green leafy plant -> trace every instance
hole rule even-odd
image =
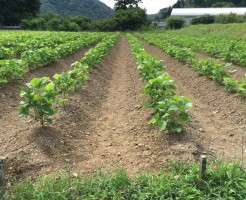
[[[81,70],[77,68],[73,69],[75,70],[69,70],[71,71],[64,72],[61,74],[56,74],[53,76],[55,85],[59,95],[60,94],[61,94],[65,96],[69,94],[73,93],[77,90],[81,89],[84,82],[88,75]]]
[[[168,98],[164,99],[161,101],[157,102],[156,111],[154,117],[147,123],[152,124],[157,124],[160,130],[162,131],[166,129],[170,132],[179,132],[183,131],[184,128],[183,128],[182,124],[187,122],[191,120],[187,113],[188,111],[192,106],[190,102],[187,97],[184,97],[176,95],[172,95]]]
[[[225,67],[226,68],[231,65],[228,63],[224,64],[217,61],[215,61],[211,59],[201,59],[199,60],[193,60],[192,67],[197,71],[199,75],[202,75],[207,76],[216,81],[220,83],[222,83],[224,78],[227,77],[228,77],[228,75],[225,71]]]
[[[236,92],[241,96],[245,96],[246,94],[246,73],[243,78],[239,79],[230,78],[228,77],[224,78],[225,89],[232,92]]]
[[[138,41],[132,35],[128,34],[128,39],[129,39],[133,54],[137,60],[138,68],[140,74],[147,83],[143,88],[144,92],[141,96],[145,96],[150,95],[151,99],[146,103],[144,105],[155,110],[154,116],[152,118],[148,123],[151,124],[157,124],[161,131],[167,130],[169,132],[182,132],[183,128],[182,124],[188,122],[190,119],[188,115],[188,112],[192,105],[187,97],[179,96],[174,92],[175,86],[174,82],[171,78],[167,73],[165,68],[158,59],[154,56],[148,54],[144,49],[142,44]]]
[[[87,77],[89,72],[89,68],[94,66],[89,66],[89,64],[85,63],[86,57],[90,56],[90,54],[86,54],[84,59],[73,64],[74,69],[63,73],[54,75],[54,81],[51,81],[49,77],[35,78],[28,83],[26,88],[22,88],[20,95],[23,99],[19,108],[19,112],[20,116],[29,116],[40,122],[43,127],[47,123],[51,123],[52,121],[51,116],[57,112],[57,107],[61,105],[68,100],[59,97],[62,96],[66,96],[71,93],[75,92],[76,90],[81,89],[83,84]],[[108,42],[103,42],[98,45],[89,52],[94,51],[97,57],[93,57],[93,61],[94,65],[98,63],[111,47],[113,46],[117,39],[119,34],[115,33],[109,36],[104,40]],[[95,60],[98,59],[99,57],[100,60]],[[92,62],[89,63],[92,64]]]
[[[15,59],[11,60],[0,60],[0,84],[7,83],[11,80],[13,79],[17,79],[22,78],[24,74],[26,69],[25,68],[23,62],[19,60],[14,60]]]
[[[57,99],[57,90],[55,86],[55,83],[52,81],[47,77],[43,77],[41,78],[36,78],[32,79],[29,83],[26,84],[27,88],[22,88],[20,95],[22,97],[23,101],[21,101],[21,104],[19,108],[19,115],[22,116],[29,116],[40,122],[43,127],[47,121],[47,123],[52,123],[52,119],[49,117],[56,113],[56,108],[66,101],[65,99]]]
[[[155,108],[155,114],[153,118],[147,123],[152,124],[157,124],[160,130],[162,131],[167,129],[170,132],[181,132],[183,129],[182,123],[187,123],[190,119],[187,113],[192,106],[187,97],[182,97],[175,94],[172,90],[175,89],[174,81],[166,74],[158,77],[154,79],[149,80],[148,84],[144,88],[145,94],[149,94],[152,98],[149,102],[144,105]]]
[[[6,31],[6,33],[2,31],[0,35],[1,40],[0,55],[0,59],[12,59],[10,60],[0,60],[0,84],[4,84],[9,82],[14,79],[22,78],[27,72],[34,69],[38,67],[42,67],[54,63],[58,59],[76,52],[82,48],[90,44],[94,44],[106,36],[106,33],[83,33],[47,32],[32,32],[26,31],[15,33]],[[109,38],[112,34],[109,34]]]
[[[170,29],[180,29],[185,25],[185,21],[184,18],[180,17],[172,16],[170,17],[169,17],[165,20],[167,24],[167,27]]]

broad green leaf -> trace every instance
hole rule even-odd
[[[45,89],[48,91],[53,90],[55,85],[54,82],[51,82],[45,86]]]
[[[30,82],[31,85],[35,87],[39,86],[42,80],[39,78],[33,78]]]
[[[162,121],[159,125],[160,131],[162,131],[166,129],[167,125],[167,121]]]

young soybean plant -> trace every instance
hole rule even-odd
[[[29,116],[40,122],[40,123],[43,127],[46,123],[52,123],[52,119],[49,117],[56,113],[56,108],[66,101],[66,99],[61,99],[57,98],[58,93],[55,85],[53,81],[51,81],[49,77],[44,77],[40,78],[36,78],[32,79],[29,83],[25,84],[28,86],[26,88],[22,88],[20,95],[23,99],[24,100],[20,102],[19,113],[20,116]]]
[[[59,95],[62,94],[64,97],[75,92],[76,90],[80,90],[82,88],[83,84],[87,77],[87,73],[83,72],[81,69],[77,68],[74,69],[66,72],[64,72],[61,74],[56,74],[53,76],[56,87]]]

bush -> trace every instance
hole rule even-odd
[[[80,30],[80,29],[79,25],[74,22],[68,21],[70,20],[65,20],[64,22],[63,20],[59,27],[59,31],[71,31],[75,32]]]
[[[226,24],[231,23],[241,23],[246,22],[246,15],[242,16],[237,15],[233,13],[229,13],[231,14],[222,14],[216,17],[216,18],[215,22],[218,23]]]
[[[48,23],[48,28],[49,30],[60,31],[79,31],[80,29],[79,25],[74,22],[72,22],[68,19],[60,18],[62,19],[58,18],[55,18],[51,19]]]
[[[46,22],[43,18],[35,18],[30,20],[26,19],[25,19],[21,21],[21,25],[22,29],[27,30],[27,29],[36,30],[45,30],[47,29]]]
[[[185,20],[181,17],[169,17],[166,19],[167,27],[167,28],[172,29],[179,29],[183,27],[185,23]]]
[[[215,22],[215,17],[210,15],[201,15],[203,16],[199,16],[192,19],[191,24],[195,25],[196,24],[211,24]]]

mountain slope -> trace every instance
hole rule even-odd
[[[113,15],[113,10],[109,7],[107,6],[103,3],[98,0],[41,0],[41,13],[50,12],[54,12],[59,14],[74,15],[82,15],[88,17],[92,19],[109,18]]]

